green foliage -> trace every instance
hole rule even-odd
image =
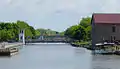
[[[35,34],[36,36],[40,36],[40,34],[41,34],[39,30],[35,30]]]
[[[65,32],[60,32],[59,34],[63,36],[64,36]]]
[[[82,18],[82,21],[81,19],[80,24],[72,26],[65,31],[66,32],[58,32],[48,29],[39,29],[35,30],[33,27],[28,25],[27,23],[23,21],[19,21],[19,19],[16,23],[12,23],[8,22],[9,23],[0,22],[0,41],[6,41],[14,39],[14,40],[18,40],[18,36],[20,29],[25,29],[25,35],[26,39],[28,37],[33,38],[34,36],[47,35],[57,35],[57,34],[61,35],[65,35],[71,38],[76,40],[83,41],[91,40],[91,28],[92,30],[91,26],[90,21],[91,23],[91,18],[89,17],[85,17],[87,18]]]
[[[28,36],[32,38],[34,36],[36,36],[36,31],[33,27],[28,25],[26,22],[22,21],[18,21],[15,23],[9,23],[11,22],[7,23],[1,22],[0,25],[0,41],[4,41],[13,40],[18,40],[18,36],[20,29],[25,29],[25,37],[29,37]]]
[[[17,26],[18,24],[19,29],[25,29],[25,37],[29,37],[28,36],[32,38],[32,36],[36,35],[35,34],[35,31],[33,27],[29,26],[26,22],[22,21],[17,21]]]
[[[86,41],[91,40],[91,28],[92,30],[91,25],[91,18],[89,17],[85,17],[87,18],[82,18],[82,21],[81,19],[80,24],[69,27],[65,32],[65,35],[73,39],[81,41]]]
[[[9,23],[1,22],[0,23],[0,42],[3,41],[14,40],[18,40],[19,31],[25,29],[25,35],[26,39],[36,38],[35,37],[35,36],[46,35],[55,35],[60,33],[49,29],[39,29],[35,30],[32,26],[29,26],[26,22],[18,20],[18,21],[14,23],[8,22]]]
[[[85,28],[79,25],[75,25],[73,26],[72,26],[66,30],[65,35],[67,35],[67,36],[76,40],[81,40],[79,39],[83,40],[87,37],[85,36],[86,34]]]
[[[37,35],[35,33],[35,29],[31,26],[29,26],[29,28],[31,32],[33,35],[33,36]]]
[[[90,26],[88,26],[85,30],[87,34],[86,38],[87,36],[87,40],[91,40],[91,33],[92,27]]]
[[[8,40],[7,36],[8,37],[6,30],[0,30],[0,42],[3,41],[4,41]]]
[[[49,29],[40,29],[42,28],[36,30],[39,31],[41,35],[55,35],[60,33]]]
[[[91,18],[89,17],[85,17],[87,18],[82,18],[82,20],[81,20],[79,25],[83,26],[84,28],[88,28],[86,27],[91,26]]]

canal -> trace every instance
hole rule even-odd
[[[68,44],[35,44],[33,45],[27,45],[20,48],[20,53],[17,55],[10,57],[0,57],[0,69],[120,69],[120,56],[112,55],[93,55],[90,53],[92,52],[83,48],[75,48],[71,46]]]

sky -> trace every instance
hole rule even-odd
[[[30,25],[34,27],[35,29],[39,28],[43,28],[50,29],[58,31],[63,31],[69,27],[71,26],[79,23],[81,18],[89,16],[93,15],[91,14],[94,13],[119,13],[120,11],[120,0],[0,0],[0,21],[3,22],[3,21],[8,22],[14,22],[18,20],[21,20],[26,22]]]

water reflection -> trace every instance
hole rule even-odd
[[[92,61],[92,65],[93,69],[120,69],[120,64],[119,66],[120,62],[120,56],[114,55],[93,55]]]

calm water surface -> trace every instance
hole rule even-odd
[[[91,55],[91,52],[88,50],[81,48],[75,48],[67,44],[36,44],[34,45],[28,45],[24,46],[21,50],[20,48],[20,53],[18,55],[10,57],[0,57],[0,69],[120,69],[120,56],[110,55]]]

